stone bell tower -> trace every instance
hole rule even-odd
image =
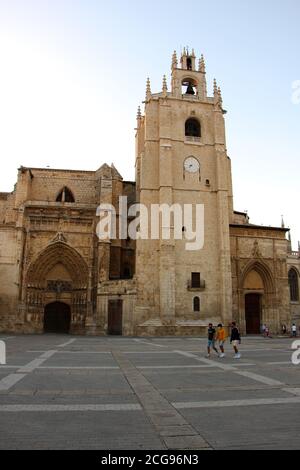
[[[138,334],[170,334],[201,333],[208,322],[222,321],[227,324],[232,318],[232,294],[229,228],[233,215],[233,204],[230,160],[227,155],[226,147],[224,114],[221,91],[214,81],[213,97],[207,96],[206,69],[203,55],[197,63],[195,53],[184,49],[179,66],[176,51],[172,58],[171,90],[169,92],[166,76],[163,77],[162,90],[158,93],[152,93],[149,78],[147,83],[144,115],[138,110],[136,142],[136,175],[138,200],[150,210],[151,205],[195,205],[200,204],[204,206],[204,247],[195,251],[186,251],[185,226],[182,226],[183,240],[165,239],[161,234],[159,239],[137,240],[136,274],[138,285],[138,292],[135,313],[135,322]],[[174,234],[174,227],[171,216],[168,228],[162,220],[162,232],[167,229]]]

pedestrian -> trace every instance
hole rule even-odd
[[[264,339],[266,336],[266,326],[264,323],[262,326],[262,332]]]
[[[208,327],[208,341],[207,352],[208,350],[207,358],[210,358],[211,348],[216,352],[219,357],[219,354],[217,348],[216,350],[215,343],[215,339],[216,331],[211,322]]]
[[[295,324],[295,322],[292,326],[292,335],[293,337],[297,337],[297,328]]]
[[[225,329],[224,329],[222,324],[220,324],[219,323],[218,328],[216,335],[216,341],[218,341],[220,349],[221,352],[219,356],[220,358],[224,358],[225,356],[225,352],[224,347],[226,339],[226,334]]]
[[[241,344],[241,338],[240,333],[237,327],[236,322],[232,322],[232,327],[230,343],[231,345],[232,343],[235,353],[234,359],[239,359],[241,358],[241,354],[239,353],[238,346],[239,345]]]
[[[286,335],[287,332],[287,328],[285,324],[283,324],[282,327],[282,334],[285,335]]]
[[[266,326],[265,331],[265,337],[270,337],[270,331],[268,326]]]

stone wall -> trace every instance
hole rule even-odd
[[[244,225],[231,225],[230,229],[231,237],[231,252],[233,295],[233,316],[241,327],[242,331],[246,333],[245,304],[245,295],[253,293],[261,294],[262,298],[261,324],[266,323],[274,334],[280,333],[282,324],[289,324],[290,316],[287,265],[287,255],[288,243],[286,239],[286,229],[268,228],[246,224]],[[262,283],[262,287],[258,284]]]

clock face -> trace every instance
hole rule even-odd
[[[193,157],[189,157],[185,160],[184,165],[185,171],[186,171],[190,173],[194,173],[198,172],[200,167],[199,163],[197,159]]]

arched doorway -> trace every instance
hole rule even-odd
[[[51,321],[50,317],[55,318],[55,310],[62,312],[65,319],[64,326],[56,323],[55,331],[61,331],[68,332],[70,328],[66,307],[61,307],[58,305],[65,304],[69,305],[72,312],[72,332],[84,332],[87,312],[87,303],[89,283],[89,269],[83,257],[73,248],[63,241],[63,234],[58,234],[55,240],[48,245],[32,262],[28,268],[25,278],[23,294],[24,300],[26,304],[26,321],[31,324],[31,328],[41,332],[45,329],[45,320],[46,322],[46,330],[50,332],[53,331],[56,320]],[[54,304],[58,302],[52,314],[47,312],[51,310],[50,304]]]
[[[52,333],[67,334],[70,332],[71,318],[71,311],[69,305],[61,302],[56,302],[48,304],[45,308],[44,315],[44,333]]]
[[[255,293],[245,294],[245,308],[246,330],[246,334],[260,334],[261,320],[261,301],[262,295]]]

